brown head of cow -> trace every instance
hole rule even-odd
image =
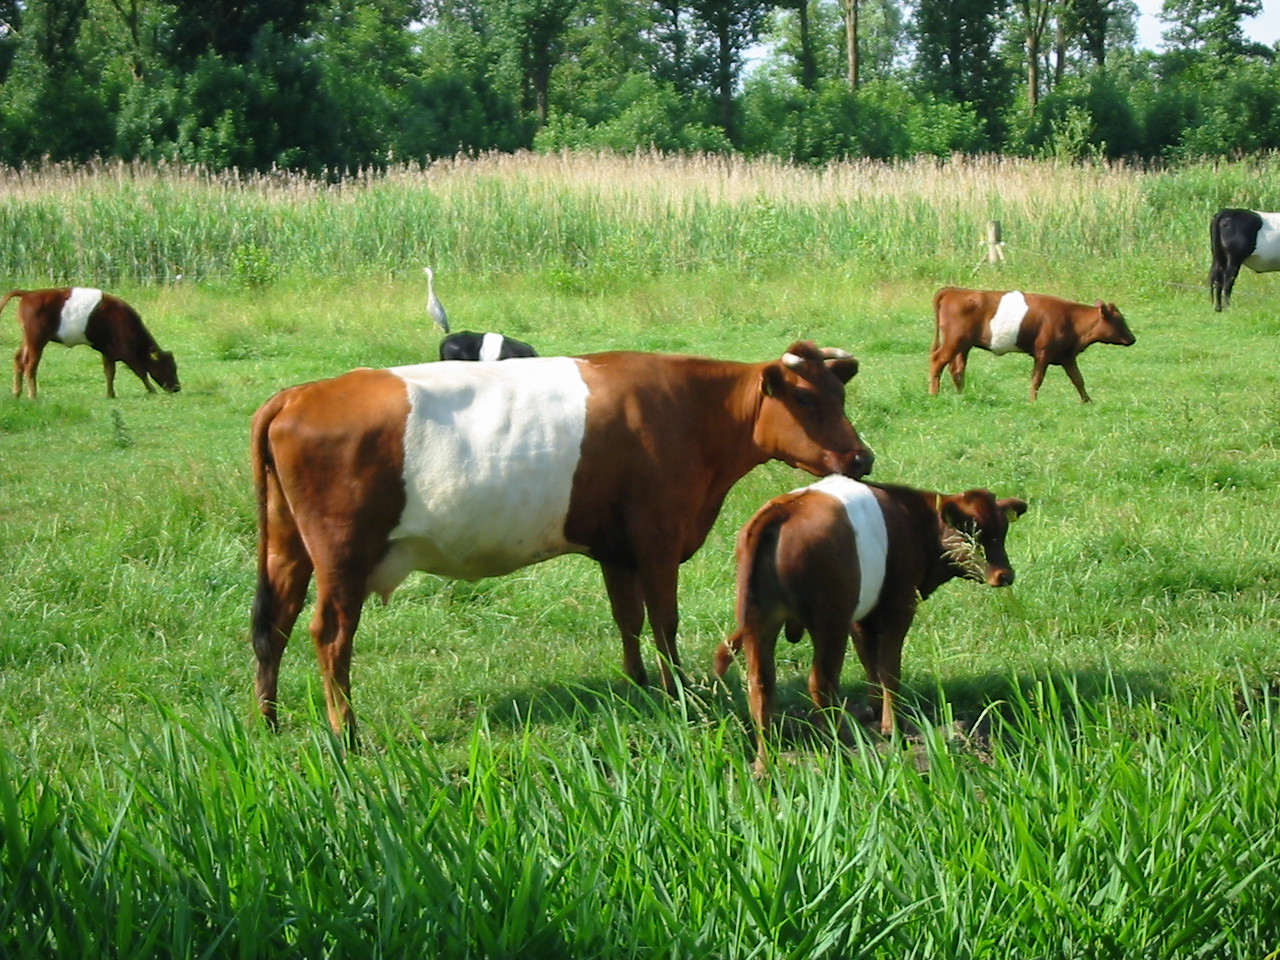
[[[870,473],[875,456],[860,440],[844,414],[845,386],[858,372],[858,361],[845,351],[833,348],[819,348],[810,342],[795,342],[779,360],[765,366],[761,378],[761,404],[755,422],[754,443],[772,459],[778,459],[818,476],[836,473],[858,478]]]
[[[354,737],[349,678],[352,643],[363,603],[371,592],[386,597],[414,569],[467,580],[498,575],[565,553],[583,553],[600,562],[612,612],[622,637],[624,671],[639,684],[648,681],[638,641],[646,616],[655,635],[663,684],[675,689],[678,566],[702,545],[731,486],[756,465],[776,458],[815,473],[866,474],[873,460],[844,413],[844,387],[858,366],[850,355],[798,341],[777,361],[742,363],[683,356],[621,352],[489,364],[433,363],[382,370],[362,370],[280,391],[259,409],[253,423],[252,457],[259,508],[259,574],[252,618],[260,710],[274,724],[279,661],[315,574],[317,608],[310,627],[322,670],[330,721],[336,733]]]
[[[997,499],[986,489],[973,489],[960,494],[939,496],[937,510],[943,525],[942,542],[947,552],[940,558],[945,566],[940,572],[938,584],[957,576],[998,587],[1011,585],[1014,580],[1014,573],[1006,552],[1005,541],[1009,523],[1026,512],[1027,504],[1018,498]],[[921,589],[921,595],[927,597],[936,584]]]
[[[178,377],[177,366],[173,353],[155,347],[146,353],[144,364],[145,368],[150,377],[166,392],[175,393],[181,391],[181,385]]]
[[[1098,300],[1095,304],[1098,311],[1098,320],[1092,335],[1092,342],[1125,346],[1135,345],[1136,339],[1128,327],[1125,319],[1114,303],[1108,303]]]

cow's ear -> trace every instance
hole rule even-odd
[[[1017,498],[1005,498],[997,501],[997,507],[1005,513],[1007,521],[1011,522],[1025,513],[1028,507],[1026,502]]]
[[[761,379],[761,391],[764,396],[771,397],[781,390],[785,383],[785,377],[781,365],[777,363],[770,363],[764,367]]]
[[[858,373],[859,367],[857,359],[852,357],[829,359],[824,361],[825,366],[843,383],[847,383]]]

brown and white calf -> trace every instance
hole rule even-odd
[[[1084,402],[1090,402],[1075,358],[1093,342],[1130,346],[1136,341],[1115,303],[1080,304],[1049,295],[946,287],[934,296],[935,332],[930,361],[929,393],[937,394],[941,372],[948,364],[957,392],[963,389],[968,352],[975,346],[998,355],[1016,351],[1031,355],[1034,359],[1030,399],[1034,401],[1049,364],[1062,366]]]
[[[24,376],[29,397],[37,397],[37,371],[44,348],[50,342],[58,342],[70,347],[86,343],[102,354],[108,397],[113,399],[116,362],[123,362],[140,378],[148,391],[155,392],[149,377],[170,393],[180,391],[176,363],[172,354],[160,349],[133,308],[121,299],[97,289],[76,287],[36,290],[11,290],[0,301],[0,312],[14,296],[19,298],[18,321],[22,329],[23,341],[14,358],[13,396],[20,397]]]
[[[952,578],[961,577],[1004,587],[1015,579],[1004,548],[1008,522],[1026,511],[1026,502],[1011,498],[998,500],[983,488],[949,496],[902,486],[862,483],[847,477],[833,476],[770,500],[741,529],[737,543],[737,630],[715,651],[714,670],[723,677],[737,650],[745,648],[749,703],[757,733],[757,772],[765,769],[767,733],[774,707],[776,681],[774,655],[777,636],[785,624],[787,639],[795,643],[807,629],[815,647],[808,687],[819,710],[837,711],[838,729],[846,735],[838,682],[850,632],[871,686],[871,706],[879,712],[879,730],[887,735],[894,730],[894,702],[899,686],[902,646],[919,602]]]
[[[260,710],[274,726],[279,662],[315,574],[316,606],[310,629],[322,670],[330,721],[336,733],[354,736],[349,679],[352,644],[365,599],[373,592],[385,600],[410,571],[419,570],[467,580],[500,575],[564,553],[583,553],[600,562],[614,617],[622,635],[624,672],[640,685],[647,681],[638,641],[646,613],[657,642],[663,684],[675,686],[678,567],[702,545],[731,486],[756,465],[775,458],[818,475],[837,472],[860,476],[871,470],[872,456],[844,414],[845,384],[858,370],[849,354],[798,341],[780,359],[757,364],[629,352],[521,360],[515,363],[434,363],[380,370],[365,369],[283,390],[258,409],[252,428],[253,472],[259,507],[259,574],[252,618]]]

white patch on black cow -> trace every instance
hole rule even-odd
[[[1023,292],[1011,291],[1002,296],[998,307],[990,322],[990,352],[1001,355],[1018,349],[1017,340],[1020,329],[1029,308]]]
[[[412,569],[468,580],[500,575],[566,552],[585,552],[565,539],[564,527],[586,427],[587,388],[577,359],[545,358],[514,364],[433,363],[390,369],[405,382],[410,408],[405,428],[404,481],[407,501],[388,554],[370,578],[369,589],[386,597]]]
[[[64,303],[61,311],[58,328],[55,339],[69,347],[88,343],[85,333],[88,321],[91,315],[101,302],[104,293],[100,289],[74,287],[71,291]]]
[[[481,361],[499,361],[505,338],[502,334],[489,332],[484,334],[478,358]]]
[[[1262,225],[1256,237],[1253,253],[1243,261],[1243,265],[1248,267],[1255,272],[1268,272],[1280,270],[1280,213],[1258,212]]]
[[[883,510],[872,488],[858,481],[839,475],[831,475],[803,489],[823,493],[836,499],[842,504],[854,533],[858,556],[860,578],[859,599],[852,619],[856,622],[865,617],[878,603],[885,577],[888,547],[888,535]]]

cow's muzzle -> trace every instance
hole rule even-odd
[[[834,455],[828,454],[827,459],[830,472],[837,473],[856,479],[860,479],[871,472],[874,461],[874,454],[868,449],[864,447],[850,454],[840,455]]]
[[[1011,585],[1014,582],[1015,576],[1013,569],[1007,568],[989,568],[987,575],[987,584],[994,587],[1002,587]]]

